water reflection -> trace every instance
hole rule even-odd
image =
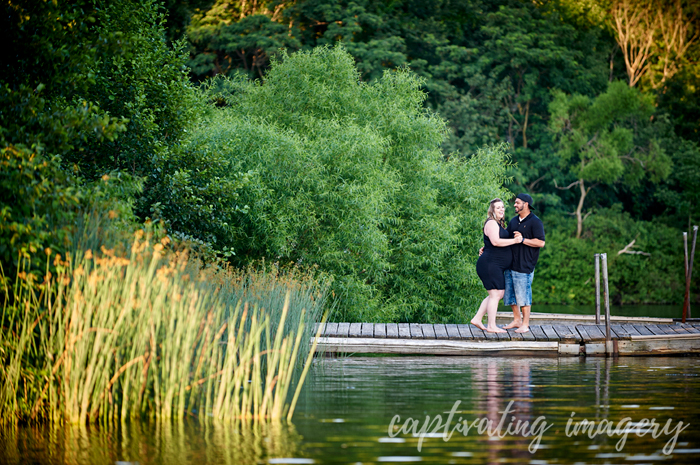
[[[97,428],[40,428],[32,427],[10,428],[3,430],[0,439],[1,446],[0,463],[13,464],[132,464],[223,464],[228,465],[253,464],[266,461],[270,458],[293,458],[298,457],[301,438],[293,426],[280,424],[265,425],[241,424],[237,425],[215,424],[201,424],[194,422],[153,424],[142,422],[133,422],[109,429]],[[276,463],[293,463],[286,461],[279,461]]]
[[[500,463],[645,463],[651,461],[694,464],[700,460],[700,406],[696,400],[700,390],[700,358],[558,358],[389,357],[319,360],[309,376],[291,427],[201,425],[195,420],[176,425],[133,422],[112,429],[94,428],[85,429],[24,427],[0,431],[0,463],[84,464],[125,462],[147,464],[359,463],[395,463],[412,461],[467,464]],[[457,430],[446,442],[441,431],[425,436],[419,451],[419,438],[388,429],[394,415],[417,419],[422,426],[425,417],[446,416],[458,400],[459,404],[451,428],[464,419],[471,423],[483,418],[498,426],[507,407],[511,406],[501,433],[511,424],[533,424],[543,417],[549,427],[543,434],[537,450],[530,454],[533,436],[519,433],[490,436],[473,427],[465,434]],[[566,434],[568,420],[617,423],[626,417],[631,418],[633,430],[638,432],[641,419],[655,419],[657,423],[690,424],[680,433],[672,455],[662,453],[670,435],[638,435],[630,433],[622,450],[615,450],[620,437],[604,435]]]

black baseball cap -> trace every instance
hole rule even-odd
[[[530,209],[531,208],[532,210],[533,206],[533,201],[531,196],[525,193],[521,193],[517,195],[516,198],[528,203]]]

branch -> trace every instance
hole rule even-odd
[[[631,250],[634,245],[636,241],[636,239],[635,239],[616,254],[620,255],[624,253],[629,254],[638,254],[648,256],[652,256],[650,255],[652,254],[641,251],[633,251]]]
[[[592,210],[589,210],[584,216],[582,220],[582,223],[585,222],[586,219],[592,214]]]
[[[562,190],[567,190],[577,185],[582,181],[580,180],[578,180],[570,184],[569,186],[565,187],[559,187],[557,184],[557,182],[555,178],[554,181],[553,181],[556,188]]]

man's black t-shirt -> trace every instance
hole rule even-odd
[[[531,212],[526,218],[520,221],[518,215],[511,219],[507,229],[512,238],[515,231],[519,231],[525,240],[535,238],[545,241],[545,233],[542,221]],[[511,247],[513,255],[512,270],[517,272],[529,274],[533,272],[538,261],[540,248],[538,247],[531,247],[524,244],[516,244]]]

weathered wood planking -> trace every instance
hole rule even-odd
[[[339,323],[338,328],[337,336],[340,337],[348,337],[350,328],[350,323]]]
[[[388,323],[386,327],[386,332],[387,338],[399,338],[399,333],[398,324],[394,323]]]
[[[459,332],[462,339],[484,339],[482,331],[481,334],[477,334],[473,333],[472,328],[479,330],[471,325],[462,324],[458,324],[457,327]]]
[[[377,338],[386,338],[387,336],[386,328],[386,324],[382,323],[378,323],[374,325],[374,337]]]
[[[548,341],[548,338],[540,326],[532,325],[533,326],[529,326],[530,331],[533,335],[537,341]]]
[[[403,339],[407,339],[411,337],[410,331],[409,324],[405,323],[398,323],[399,338]]]
[[[349,337],[361,337],[361,333],[362,323],[352,323],[350,324],[349,333]]]
[[[361,337],[374,337],[374,324],[372,323],[362,323],[361,333]]]
[[[518,328],[511,328],[507,329],[510,339],[514,341],[523,341],[524,339],[522,333],[517,333],[516,330]]]
[[[424,338],[424,336],[420,324],[412,323],[410,325],[409,323],[410,333],[410,337],[413,338],[420,339]]]
[[[461,339],[461,336],[457,325],[455,324],[446,324],[446,329],[448,336],[449,340],[456,340]]]
[[[547,338],[551,341],[559,341],[560,339],[558,335],[551,325],[541,325],[541,327]]]
[[[413,339],[402,340],[394,339],[360,338],[319,338],[318,351],[328,353],[373,353],[406,354],[461,355],[489,355],[506,354],[529,355],[537,354],[554,356],[558,355],[558,343],[554,342],[508,341],[484,341],[480,342],[459,340]]]
[[[429,339],[436,339],[436,335],[434,330],[434,326],[431,324],[421,324],[420,327],[422,331],[423,335],[424,338]]]
[[[337,335],[338,327],[338,323],[326,323],[324,330],[323,336],[328,337],[333,337]]]
[[[449,339],[447,331],[446,326],[445,324],[436,324],[432,326],[434,326],[435,336],[438,339]]]

